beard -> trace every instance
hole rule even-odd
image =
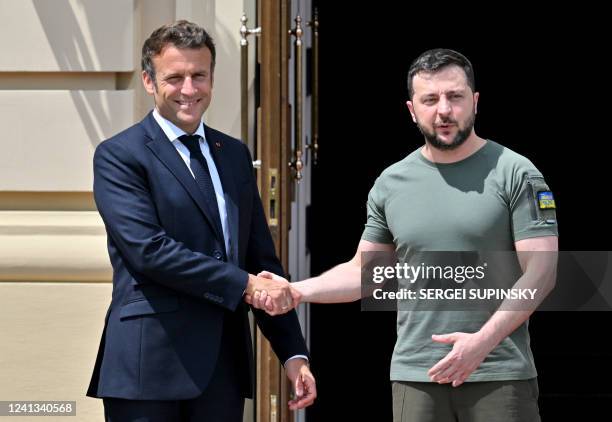
[[[457,148],[465,142],[471,133],[475,122],[475,113],[473,112],[466,122],[463,128],[458,125],[456,121],[452,119],[448,119],[442,122],[442,124],[453,124],[457,125],[458,129],[457,133],[450,143],[445,142],[438,137],[434,130],[430,131],[419,123],[417,119],[417,127],[423,135],[428,143],[434,148],[440,150],[452,150]]]

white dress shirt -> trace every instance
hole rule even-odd
[[[206,160],[214,188],[216,198],[225,242],[226,255],[230,256],[230,238],[225,201],[224,193],[218,171],[215,164],[205,137],[203,123],[201,123],[193,135],[200,135],[199,143],[202,153]],[[153,112],[154,118],[180,155],[193,177],[194,176],[190,166],[190,153],[188,149],[178,138],[183,135],[190,135],[160,115],[156,108]]]

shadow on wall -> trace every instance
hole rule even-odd
[[[103,2],[94,0],[84,0],[80,2],[33,0],[34,7],[60,69],[67,71],[133,71],[132,55],[133,43],[133,0],[107,0]],[[91,143],[94,147],[103,139],[111,135],[116,126],[104,91],[80,91],[69,91]],[[114,45],[108,39],[108,23],[112,23],[111,31],[125,31],[122,33],[109,36],[119,41],[127,40],[126,45]],[[128,65],[119,66],[119,62]],[[82,26],[77,16],[81,18]]]

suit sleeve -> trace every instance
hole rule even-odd
[[[275,247],[267,224],[255,178],[253,175],[251,180],[254,202],[252,208],[252,215],[249,241],[247,249],[246,262],[248,272],[255,274],[265,270],[284,276],[284,271],[275,251]],[[261,310],[252,307],[256,322],[264,335],[270,342],[276,355],[283,364],[291,357],[298,355],[309,356],[305,342],[301,332],[301,328],[295,310],[282,315],[271,316]],[[248,148],[244,146],[246,153],[247,166],[252,167],[252,160]]]
[[[183,244],[168,236],[158,219],[155,204],[151,195],[145,168],[129,151],[118,142],[106,141],[99,145],[94,156],[94,193],[95,201],[106,227],[108,235],[116,246],[122,257],[133,270],[150,280],[186,294],[202,298],[209,298],[211,294],[222,299],[213,303],[234,311],[240,302],[248,279],[248,274],[243,270],[231,264],[223,262],[201,253],[190,250]]]

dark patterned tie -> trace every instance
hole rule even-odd
[[[190,167],[194,175],[196,182],[208,205],[214,222],[217,226],[219,232],[223,237],[223,233],[218,204],[215,193],[214,187],[207,162],[202,153],[199,143],[200,135],[183,135],[178,138],[190,151]],[[221,238],[223,246],[225,241]]]

